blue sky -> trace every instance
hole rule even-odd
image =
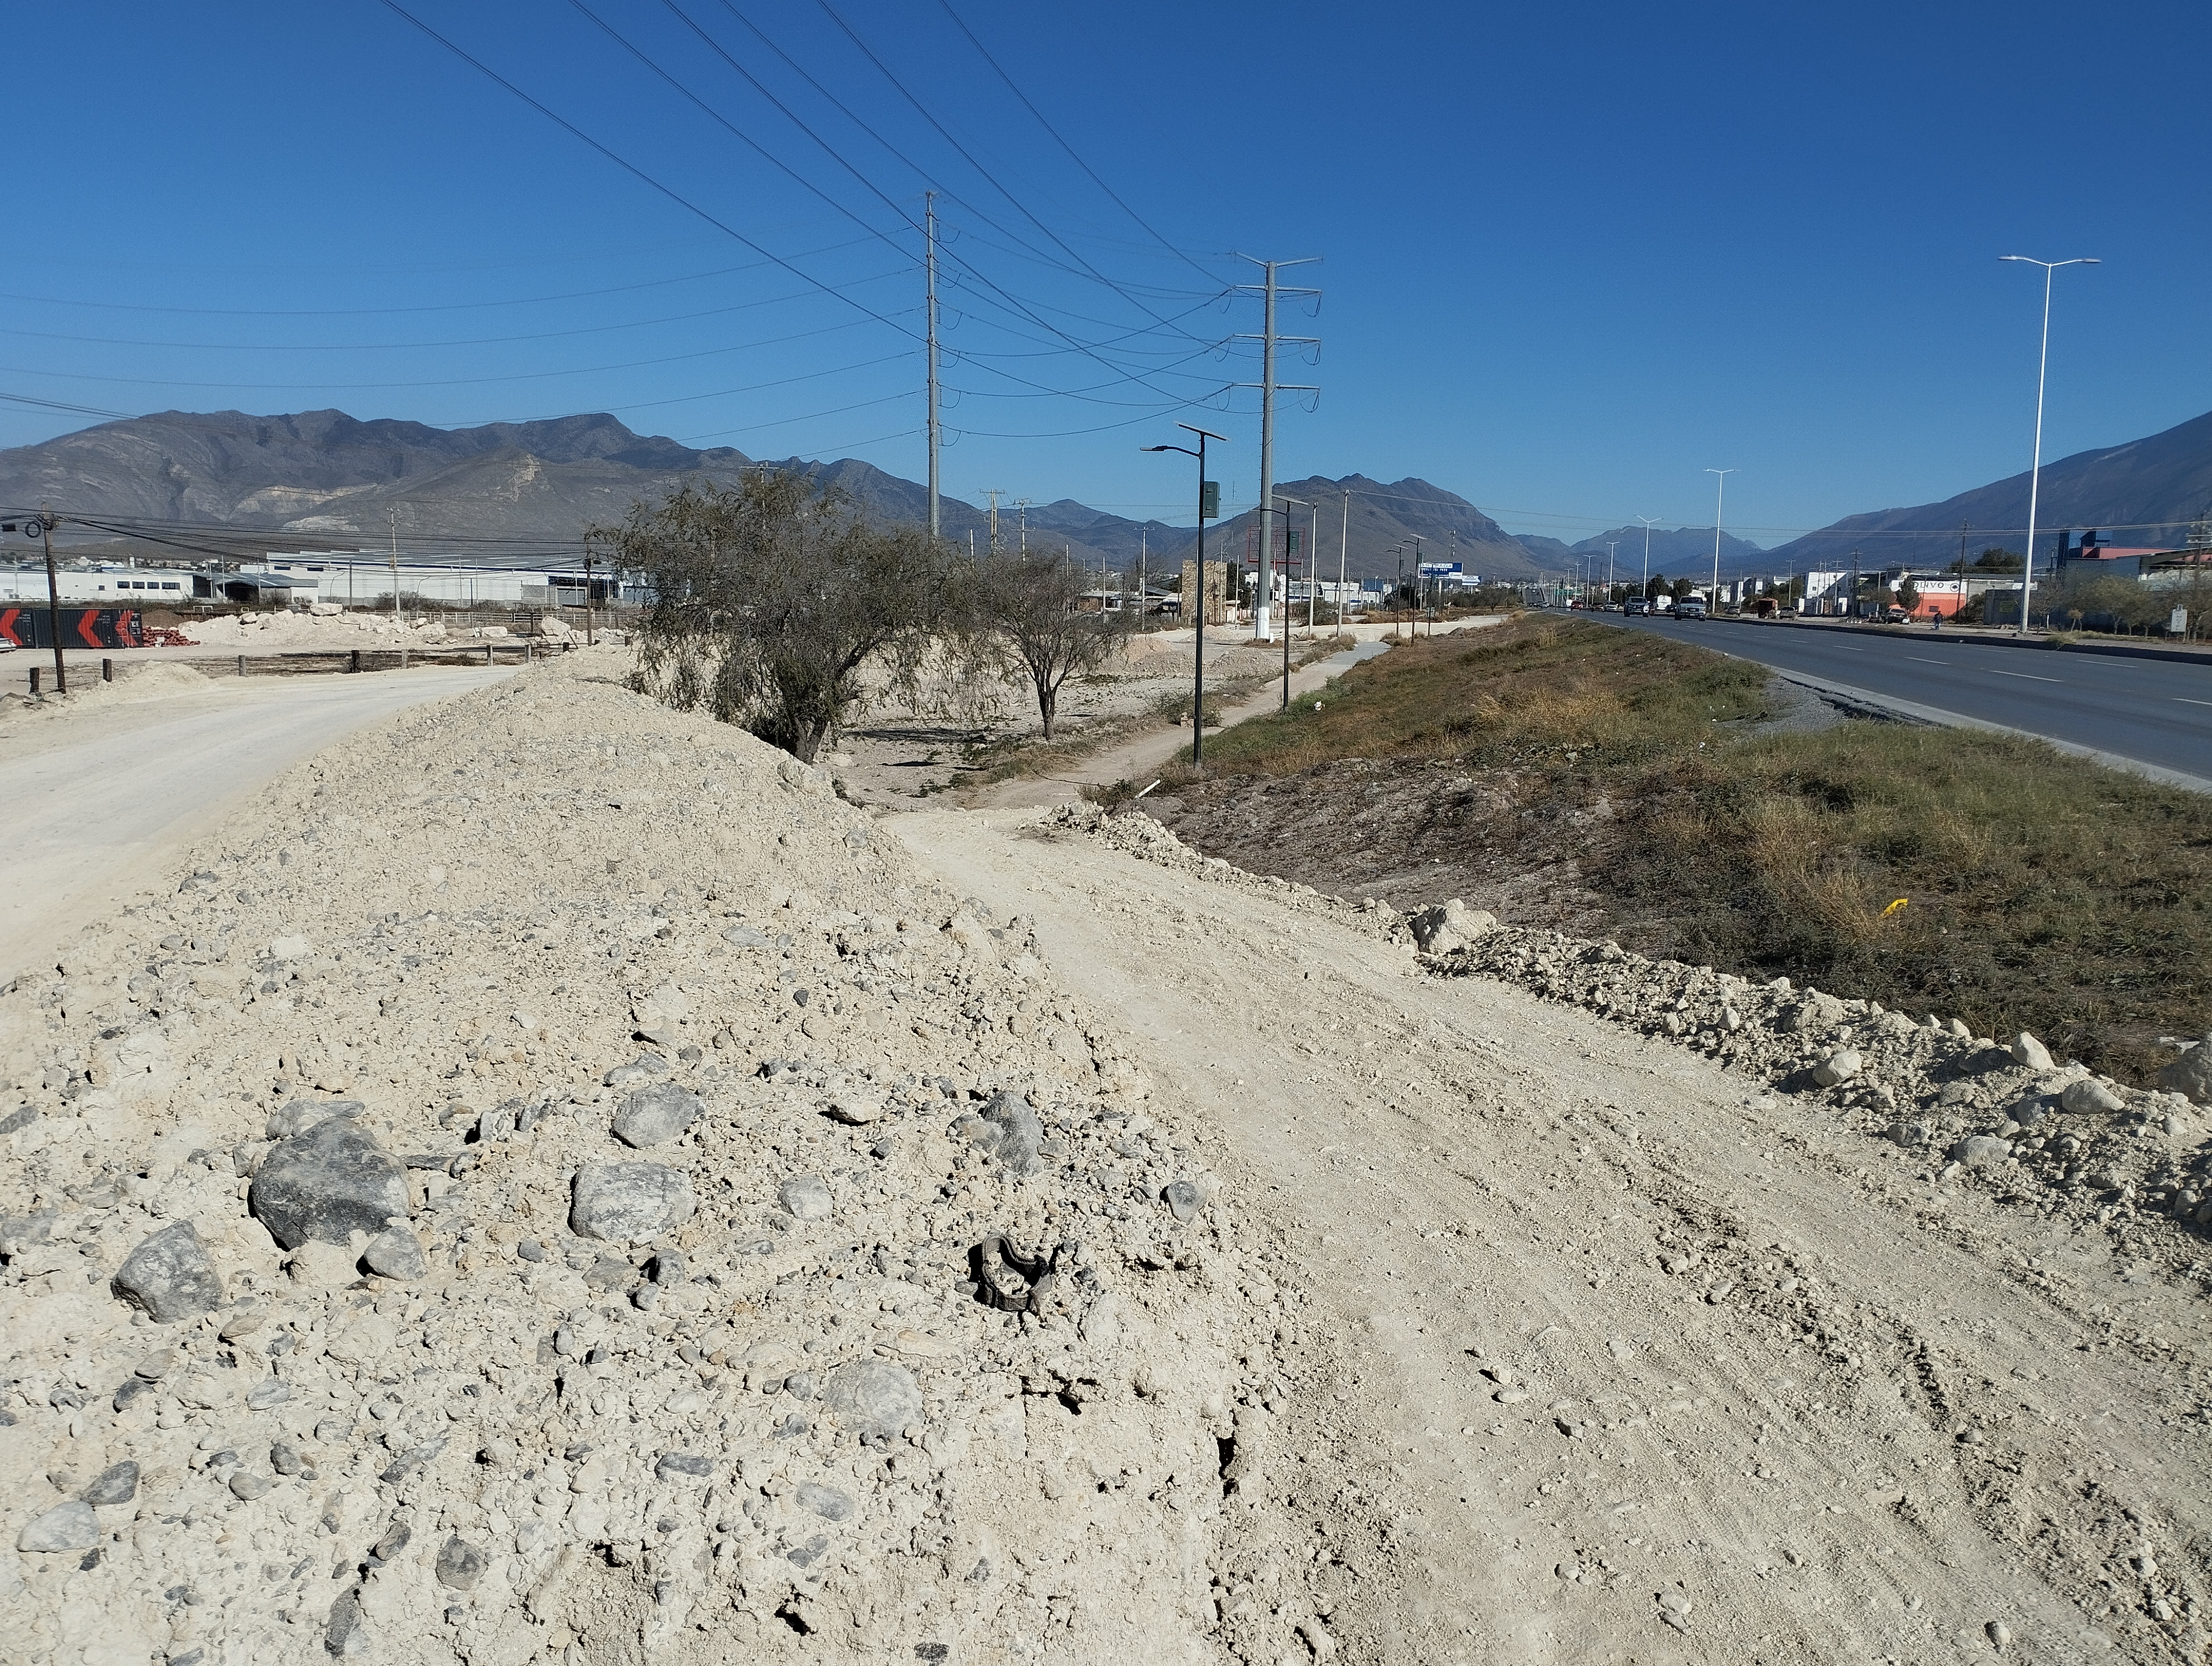
[[[2212,58],[2212,9],[2177,4],[1224,6],[855,0],[404,0],[411,12],[657,182],[659,190],[554,125],[376,0],[180,7],[115,2],[11,13],[11,140],[0,391],[101,410],[321,408],[450,424],[612,409],[635,429],[767,457],[854,455],[922,477],[918,214],[926,185],[946,192],[947,491],[1058,499],[1187,520],[1181,469],[1137,452],[1182,416],[1233,436],[1220,471],[1232,509],[1257,490],[1258,427],[1250,349],[1213,344],[1259,325],[1235,252],[1325,258],[1296,277],[1326,290],[1317,319],[1286,307],[1283,328],[1322,337],[1317,364],[1285,352],[1282,374],[1322,393],[1282,404],[1276,474],[1417,475],[1465,494],[1513,529],[1575,538],[1641,514],[1710,525],[1713,465],[1729,465],[1728,526],[1766,544],[1851,512],[1937,498],[2026,467],[2032,431],[2040,277],[1998,254],[2103,257],[2058,278],[2045,456],[2125,441],[2212,409],[2212,213],[2196,76]],[[0,444],[83,426],[84,416],[0,405]]]

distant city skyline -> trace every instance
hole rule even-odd
[[[1993,15],[1886,4],[1809,17],[1745,5],[1674,15],[1613,3],[1565,14],[1416,4],[1389,13],[1126,5],[1106,29],[1071,8],[844,5],[766,9],[594,5],[617,40],[579,13],[500,1],[404,0],[444,45],[386,6],[166,8],[133,0],[108,9],[29,9],[15,19],[16,145],[0,390],[49,404],[0,404],[0,444],[27,444],[118,411],[337,409],[447,426],[609,410],[637,431],[763,456],[854,457],[922,479],[921,194],[941,192],[947,492],[1077,501],[1135,518],[1187,519],[1182,478],[1137,451],[1194,413],[1224,433],[1224,511],[1250,506],[1259,472],[1255,396],[1196,397],[1258,376],[1249,347],[1212,344],[1260,326],[1243,252],[1325,258],[1298,277],[1325,291],[1318,314],[1286,304],[1282,329],[1322,338],[1317,363],[1285,351],[1284,380],[1321,385],[1318,408],[1281,402],[1276,473],[1419,477],[1467,497],[1511,532],[1577,540],[1651,514],[1670,527],[1711,525],[1711,467],[1729,467],[1726,530],[1768,546],[1848,514],[1945,498],[2028,465],[2042,284],[2000,254],[2104,259],[2057,275],[2044,458],[2126,441],[2212,410],[2212,319],[2202,300],[2212,222],[2191,106],[2149,98],[2106,120],[2068,93],[2139,84],[2145,64],[2197,62],[2212,41],[2204,9],[2154,3],[2100,15],[2043,3]]]

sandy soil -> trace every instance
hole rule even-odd
[[[137,669],[115,684],[90,683],[65,699],[16,704],[0,717],[0,804],[5,804],[9,833],[0,873],[0,983],[46,958],[60,941],[156,877],[173,848],[208,827],[249,790],[358,727],[415,705],[506,678],[512,671],[435,670],[276,683],[206,678],[179,666]]]
[[[1162,1083],[1188,1094],[1232,1147],[1230,1181],[1290,1246],[1315,1310],[1307,1339],[1343,1339],[1349,1359],[1287,1372],[1279,1445],[1289,1460],[1268,1485],[1276,1550],[1229,1571],[1225,1644],[1249,1661],[1289,1658],[1301,1610],[1323,1612],[1350,1658],[1395,1662],[1936,1660],[2203,1659],[2212,1472],[2206,1441],[2203,1265],[2172,1273],[2118,1254],[2106,1232],[2008,1211],[1970,1187],[1889,1184],[1868,1140],[1823,1106],[1498,982],[1429,978],[1353,915],[1295,905],[1291,894],[1140,861],[1077,837],[1046,837],[1017,815],[908,816],[899,834],[951,882],[1026,913],[1077,993],[1136,1036]],[[1388,1523],[1345,1567],[1302,1554],[1314,1524],[1364,1503]]]

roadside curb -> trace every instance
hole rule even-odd
[[[2212,666],[2212,651],[2142,648],[2118,643],[2054,643],[2047,641],[2033,641],[2007,636],[1980,636],[1955,633],[1929,633],[1905,640],[1940,641],[1947,646],[1966,645],[1977,647],[2119,657],[2166,662]],[[1819,623],[1801,619],[1757,619],[1721,615],[1711,622],[1744,626],[1778,627],[1834,635],[1861,634],[1860,627],[1847,625]]]
[[[1934,727],[1964,728],[2042,742],[2063,753],[2166,785],[2203,793],[2212,793],[2212,780],[2083,745],[1838,683],[1795,671],[1764,666],[1782,679],[1809,689],[1842,705],[1881,716]]]

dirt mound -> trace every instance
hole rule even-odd
[[[558,665],[392,722],[286,775],[207,846],[173,896],[127,911],[0,998],[7,1172],[0,1183],[0,1616],[26,1660],[531,1660],[937,1659],[1036,1651],[1079,1626],[1087,1657],[1199,1658],[1213,1618],[1208,1566],[1231,1526],[1223,1492],[1254,1470],[1275,1336],[1298,1299],[1257,1277],[1200,1134],[1072,1003],[1023,921],[942,892],[815,772],[738,734]]]

